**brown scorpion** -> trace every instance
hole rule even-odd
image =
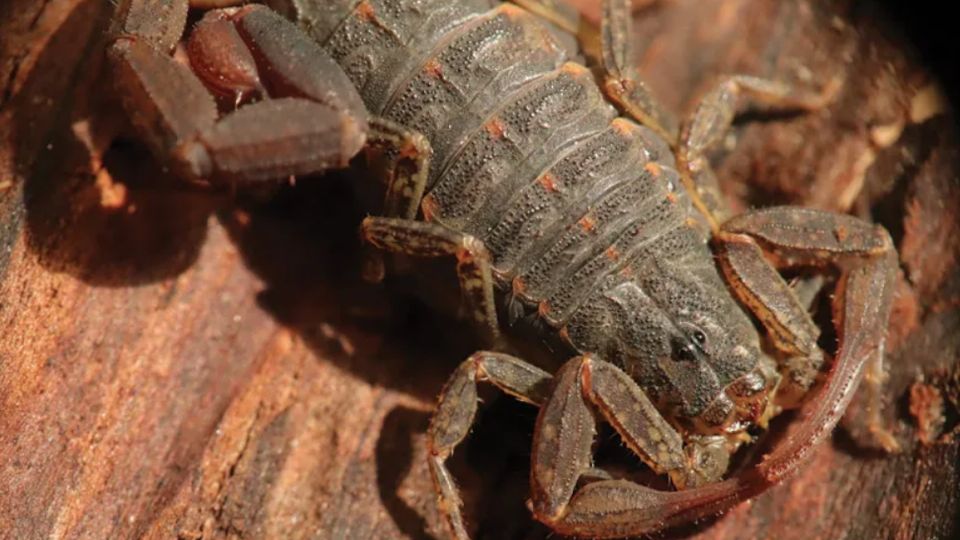
[[[503,352],[478,351],[461,364],[442,391],[428,434],[430,467],[441,511],[454,538],[467,538],[458,490],[445,462],[470,429],[477,410],[478,381],[539,407],[532,450],[530,509],[536,518],[562,534],[611,538],[646,533],[718,513],[790,476],[835,426],[868,369],[879,382],[897,263],[895,248],[886,230],[849,216],[794,207],[760,209],[731,217],[723,207],[706,154],[726,134],[741,96],[808,111],[825,105],[830,91],[815,93],[748,76],[722,77],[679,128],[656,105],[636,75],[630,44],[629,0],[606,0],[600,30],[589,33],[566,9],[547,0],[289,0],[272,2],[281,14],[261,5],[211,10],[197,24],[186,44],[190,65],[171,56],[187,23],[188,0],[127,0],[118,9],[108,53],[125,109],[144,140],[182,178],[192,181],[250,183],[343,167],[363,147],[380,147],[392,158],[382,216],[369,217],[360,225],[363,239],[384,251],[423,257],[452,257],[471,315],[493,334],[531,326],[551,349],[568,351],[554,366],[540,366]],[[625,445],[657,474],[667,475],[677,490],[658,490],[592,467],[597,421],[611,424]],[[818,345],[819,330],[808,310],[809,299],[781,276],[783,271],[836,276],[833,309],[839,345],[832,359]],[[765,426],[779,411],[802,408],[783,440],[759,462],[724,480],[732,453],[753,439],[747,429]],[[563,41],[579,32],[582,50],[594,49],[588,69]],[[896,449],[896,440],[876,421],[870,430],[887,449]]]

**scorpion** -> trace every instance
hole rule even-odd
[[[461,363],[442,390],[428,432],[429,465],[441,513],[453,538],[468,538],[458,488],[445,462],[467,435],[477,413],[479,382],[539,407],[532,446],[529,507],[534,517],[562,535],[618,537],[648,533],[716,514],[788,478],[835,427],[862,379],[879,385],[897,265],[894,243],[884,228],[847,215],[787,206],[751,210],[733,217],[724,207],[707,156],[730,127],[741,97],[810,111],[828,103],[830,91],[808,92],[774,81],[737,74],[719,78],[680,125],[658,107],[632,66],[630,0],[604,0],[601,24],[591,31],[564,7],[546,0],[285,0],[268,6],[194,0],[192,7],[209,8],[186,40],[187,63],[172,56],[186,27],[189,0],[127,0],[118,7],[107,52],[124,109],[143,140],[179,179],[216,185],[260,184],[347,165],[362,149],[378,148],[389,158],[382,215],[366,217],[360,226],[362,239],[381,250],[413,257],[453,257],[468,314],[494,337],[531,327],[556,364],[547,367],[498,350],[476,352]],[[600,421],[610,424],[626,447],[656,474],[665,475],[676,489],[656,489],[592,466],[594,441]],[[834,278],[833,317],[839,344],[833,355],[822,350],[805,291],[783,275],[793,270]],[[779,413],[792,408],[802,412],[766,456],[726,478],[732,455]],[[898,443],[877,418],[870,431],[885,448],[895,450]],[[585,61],[568,44],[570,36],[580,40]]]

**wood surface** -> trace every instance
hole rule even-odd
[[[360,169],[299,181],[272,195],[176,188],[126,128],[101,60],[112,4],[101,0],[8,0],[0,4],[0,538],[241,538],[442,538],[424,458],[424,434],[433,402],[447,375],[477,344],[465,327],[394,287],[365,285],[358,277],[357,225],[364,213],[349,185],[373,180]],[[960,158],[953,123],[932,73],[894,20],[868,0],[664,0],[642,3],[635,17],[640,66],[655,94],[678,115],[708,80],[720,73],[749,73],[815,86],[835,77],[842,81],[840,93],[828,109],[807,115],[747,113],[715,159],[728,198],[738,208],[785,202],[852,211],[886,225],[897,242],[903,271],[887,348],[891,376],[884,396],[904,452],[891,456],[861,447],[856,429],[840,429],[797,477],[715,519],[660,535],[666,538],[904,538],[951,538],[959,534],[960,446],[957,436],[960,341]],[[547,539],[550,531],[532,522],[524,505],[533,410],[487,393],[485,414],[454,462],[475,538]],[[596,2],[580,0],[585,16],[596,19]]]

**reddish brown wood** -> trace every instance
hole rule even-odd
[[[0,538],[435,538],[440,532],[422,452],[424,432],[432,402],[447,375],[473,345],[460,326],[402,296],[358,281],[355,227],[364,211],[350,197],[349,184],[369,181],[359,171],[310,180],[270,197],[171,189],[168,177],[127,134],[100,63],[111,3],[96,0],[11,1],[0,9]],[[907,449],[895,457],[860,449],[842,429],[797,478],[716,520],[669,533],[668,537],[725,538],[947,538],[958,532],[957,404],[960,399],[960,289],[958,220],[960,161],[951,121],[944,115],[921,119],[933,80],[918,58],[867,0],[660,0],[636,13],[641,66],[656,95],[678,113],[716,73],[741,72],[793,80],[843,77],[842,93],[828,111],[738,124],[734,149],[717,153],[718,170],[732,202],[742,206],[790,200],[832,209],[847,206],[888,226],[898,243],[904,276],[891,333],[890,417]],[[475,532],[481,538],[547,538],[523,506],[533,411],[505,400],[493,401],[468,444],[454,457]],[[595,17],[596,3],[579,0],[580,8]],[[924,423],[923,444],[915,428],[919,418]]]

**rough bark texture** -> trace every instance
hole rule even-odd
[[[440,538],[424,456],[424,432],[434,397],[453,368],[474,347],[461,326],[401,295],[359,282],[355,228],[363,211],[352,201],[349,183],[370,181],[359,171],[300,181],[298,187],[260,198],[170,188],[167,175],[128,134],[101,66],[103,37],[113,4],[99,0],[11,0],[0,5],[0,538]],[[960,445],[956,433],[960,372],[960,234],[960,158],[950,116],[923,112],[937,104],[932,75],[891,22],[870,1],[662,0],[637,12],[641,68],[665,105],[679,112],[711,76],[730,71],[815,84],[842,76],[842,91],[827,111],[805,115],[753,115],[734,130],[729,148],[715,156],[730,201],[740,207],[786,201],[854,212],[886,224],[897,241],[904,275],[890,333],[891,376],[885,395],[905,452],[891,457],[859,448],[851,431],[839,430],[798,477],[715,520],[666,534],[683,538],[946,538],[957,535]],[[524,502],[533,410],[496,399],[454,461],[477,538],[546,538],[548,530],[530,521]],[[595,2],[580,0],[586,14],[596,17]]]

